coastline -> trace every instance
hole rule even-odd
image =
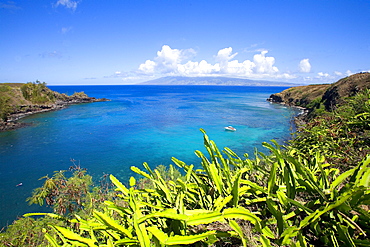
[[[92,97],[74,97],[70,96],[70,98],[62,101],[58,101],[54,104],[38,105],[24,105],[20,106],[18,110],[9,114],[7,122],[0,120],[0,132],[15,130],[21,128],[30,126],[32,124],[19,122],[17,121],[28,116],[36,114],[64,109],[70,105],[79,104],[91,103],[98,102],[110,101],[109,99],[103,98],[99,99]]]
[[[303,107],[292,104],[287,103],[283,101],[282,101],[280,97],[273,97],[276,95],[272,94],[268,99],[265,100],[267,101],[274,104],[278,104],[287,107],[295,108],[301,110],[301,111],[298,115],[294,117],[294,123],[297,130],[307,124],[307,117],[310,111],[308,108]],[[276,99],[280,99],[281,100],[276,100]]]

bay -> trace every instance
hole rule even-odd
[[[48,211],[48,209],[33,205],[29,207],[25,201],[31,194],[33,189],[42,185],[39,178],[46,175],[52,176],[53,172],[59,170],[67,170],[72,164],[71,160],[85,168],[97,180],[105,174],[113,174],[123,182],[135,175],[130,169],[131,165],[141,167],[145,161],[153,168],[160,164],[171,165],[171,157],[175,157],[187,163],[199,166],[199,160],[194,153],[196,149],[204,152],[202,133],[198,129],[203,128],[219,148],[228,147],[240,155],[248,153],[252,156],[255,147],[265,152],[260,143],[274,139],[282,144],[289,139],[292,131],[292,117],[297,114],[297,110],[270,103],[266,101],[270,94],[282,91],[285,87],[204,86],[152,86],[127,85],[123,86],[48,86],[53,90],[71,95],[75,92],[83,91],[91,97],[112,99],[110,101],[76,105],[57,111],[33,115],[21,120],[33,125],[21,129],[0,133],[0,227],[10,224],[16,217],[28,212]],[[224,126],[233,125],[238,131],[232,132],[224,131]],[[24,185],[15,186],[20,183]]]

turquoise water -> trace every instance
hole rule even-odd
[[[10,223],[18,216],[28,212],[44,211],[47,209],[28,205],[25,201],[31,194],[32,190],[43,183],[37,179],[58,170],[67,170],[72,164],[69,160],[74,159],[97,179],[105,174],[113,174],[124,182],[133,174],[128,167],[133,166],[141,167],[143,161],[154,167],[160,164],[169,165],[173,156],[188,163],[200,164],[194,153],[196,149],[204,152],[202,134],[198,129],[203,128],[220,148],[227,146],[239,154],[248,153],[252,154],[255,146],[264,152],[261,142],[275,139],[281,143],[290,138],[292,116],[298,112],[279,105],[271,104],[266,101],[270,94],[280,92],[286,88],[280,87],[183,86],[50,86],[53,90],[69,94],[82,91],[93,97],[105,97],[112,100],[108,102],[74,105],[62,110],[34,115],[23,119],[23,122],[32,123],[32,126],[0,134],[0,227]],[[235,132],[225,132],[223,126],[233,125],[238,130]],[[20,182],[24,185],[16,187]]]

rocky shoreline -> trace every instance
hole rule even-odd
[[[273,94],[266,100],[269,101],[271,103],[278,104],[282,105],[286,107],[290,107],[301,110],[301,111],[298,115],[294,117],[294,123],[296,128],[298,129],[304,126],[307,122],[307,117],[310,111],[309,109],[291,104],[283,102],[280,97],[276,97],[276,96],[277,95]]]
[[[97,99],[93,97],[75,97],[69,96],[68,98],[62,101],[58,101],[53,104],[37,105],[22,105],[15,111],[10,114],[7,121],[0,120],[0,132],[8,131],[13,130],[24,127],[32,125],[28,123],[19,122],[20,119],[31,115],[35,114],[63,109],[70,105],[88,103],[98,102],[111,101],[105,98]]]

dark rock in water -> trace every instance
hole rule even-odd
[[[274,94],[270,95],[270,96],[271,97],[266,100],[274,103],[283,103],[284,101],[281,94],[279,93]]]
[[[5,122],[6,123],[0,121],[0,132],[4,131],[13,130],[25,127],[31,126],[33,124],[29,123],[24,123],[15,121],[11,121]]]

